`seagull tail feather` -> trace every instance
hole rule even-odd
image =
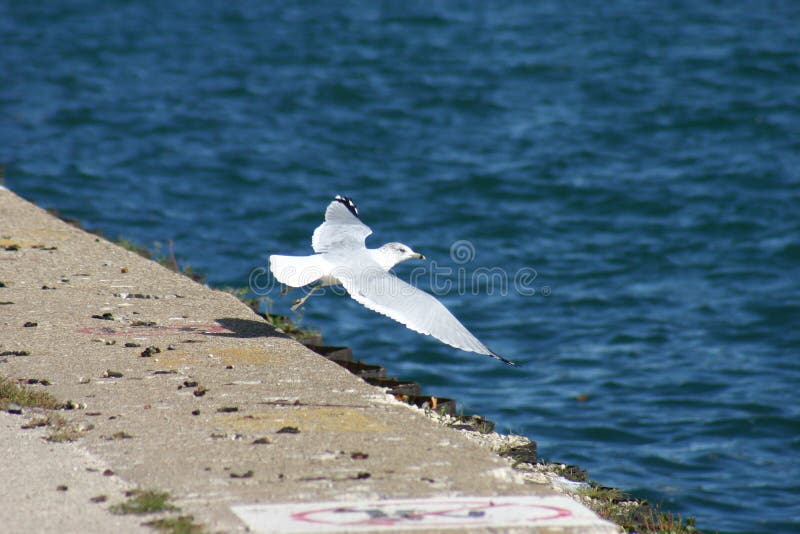
[[[304,256],[293,256],[271,255],[269,259],[270,265],[270,270],[278,281],[290,287],[302,287],[316,281],[327,274],[327,268],[325,262],[321,260],[320,255]]]

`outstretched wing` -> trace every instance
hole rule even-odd
[[[491,356],[513,366],[517,365],[496,354],[479,341],[444,305],[431,295],[382,270],[376,264],[372,268],[344,269],[335,273],[352,298],[369,309],[384,315],[419,333],[429,335],[449,345],[463,350]]]
[[[357,209],[354,203],[350,198],[337,195],[326,209],[325,222],[315,229],[312,238],[312,246],[315,252],[320,253],[338,249],[365,248],[365,239],[372,233],[371,229],[360,221]]]

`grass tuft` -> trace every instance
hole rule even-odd
[[[62,407],[62,403],[45,391],[31,388],[21,385],[5,377],[0,376],[0,409],[7,409],[10,404],[15,404],[25,407],[38,407],[48,409],[57,409]]]
[[[71,442],[81,438],[87,429],[81,429],[72,424],[61,416],[50,414],[46,418],[47,425],[53,430],[46,438],[48,442],[58,443]]]
[[[194,518],[190,515],[171,518],[166,518],[154,520],[143,523],[143,525],[148,526],[162,532],[170,534],[201,534],[205,531],[201,525],[193,522]]]
[[[315,329],[301,327],[291,319],[285,316],[269,313],[262,313],[261,316],[269,323],[273,326],[281,330],[286,334],[294,338],[299,341],[305,341],[318,339],[320,335],[320,331]]]
[[[140,515],[168,511],[172,511],[179,510],[179,508],[169,503],[170,495],[166,492],[162,492],[155,490],[134,490],[127,493],[128,500],[114,505],[108,509],[113,513],[119,515],[124,515],[133,514]]]
[[[203,283],[206,278],[205,274],[196,272],[189,264],[181,266],[175,256],[174,251],[174,245],[172,239],[168,243],[168,253],[165,255],[161,250],[161,244],[157,242],[153,245],[154,251],[142,246],[136,244],[124,238],[118,238],[114,243],[147,259],[154,261],[167,268],[175,272],[186,276],[197,282]]]
[[[583,502],[602,517],[621,526],[628,533],[651,534],[701,534],[696,527],[694,518],[683,519],[678,515],[661,511],[658,506],[654,506],[644,500],[634,498],[617,489],[600,486],[593,482],[586,488],[578,491],[578,495],[582,497]]]
[[[316,342],[321,336],[319,330],[300,326],[303,317],[298,313],[295,313],[293,319],[283,315],[274,314],[268,311],[264,312],[260,311],[263,309],[269,310],[271,301],[263,297],[262,298],[254,297],[249,288],[240,288],[226,287],[220,289],[234,296],[250,307],[254,312],[263,318],[271,325],[283,331],[283,332],[301,342]]]
[[[557,475],[574,482],[587,482],[587,472],[579,467],[574,465],[553,463],[549,465]]]

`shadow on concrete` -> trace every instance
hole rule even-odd
[[[231,332],[229,333],[215,333],[207,335],[222,337],[248,338],[265,337],[276,337],[289,338],[286,334],[279,332],[271,325],[264,321],[260,321],[237,318],[220,318],[215,321]]]

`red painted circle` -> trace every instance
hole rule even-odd
[[[552,520],[571,516],[572,512],[566,509],[547,505],[516,503],[494,503],[482,501],[469,501],[460,503],[442,502],[441,505],[449,507],[441,510],[421,512],[412,516],[367,518],[353,521],[333,521],[315,518],[312,516],[328,513],[334,513],[338,510],[352,510],[356,513],[362,513],[365,508],[379,509],[385,506],[395,507],[404,505],[403,502],[392,501],[383,503],[366,503],[356,508],[350,508],[346,506],[339,506],[301,512],[292,514],[292,518],[298,521],[319,524],[350,526],[394,526],[402,523],[421,519],[432,516],[440,517],[448,514],[511,507],[521,507],[549,511],[548,515],[531,517],[523,520],[530,523],[547,520]],[[470,521],[465,518],[454,518],[454,521],[436,522],[430,526],[459,526],[476,525],[476,521]],[[424,507],[435,506],[437,502],[427,502]],[[408,502],[409,506],[420,505],[419,501]]]

